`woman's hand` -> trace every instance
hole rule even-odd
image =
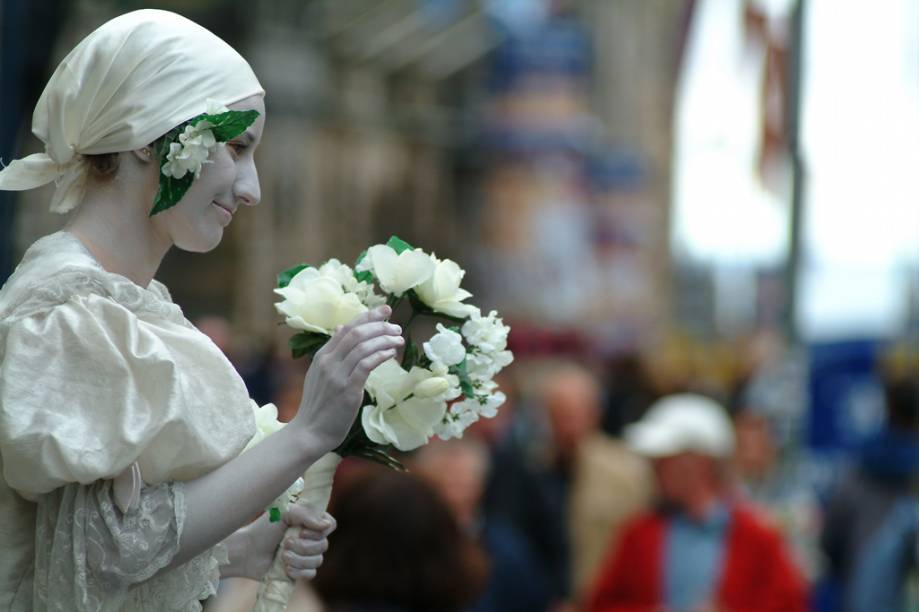
[[[324,347],[317,352],[306,376],[300,408],[291,424],[306,429],[322,450],[330,451],[341,444],[354,421],[361,406],[365,383],[370,372],[385,361],[395,356],[398,348],[404,343],[399,326],[386,322],[392,311],[389,306],[382,306],[362,314],[349,324],[338,329]]]
[[[317,570],[323,562],[323,554],[328,548],[328,537],[335,529],[337,525],[333,517],[327,513],[317,511],[301,504],[292,504],[282,517],[285,524],[290,527],[299,528],[297,537],[286,537],[282,544],[283,552],[282,556],[288,576],[294,580],[302,578],[310,579],[315,577]]]
[[[241,577],[261,581],[272,564],[276,551],[287,526],[284,522],[271,523],[267,513],[262,513],[256,520],[231,534],[224,542],[228,548],[229,565],[221,568],[221,577]]]
[[[233,533],[224,542],[228,550],[229,564],[221,568],[221,577],[241,577],[261,581],[273,563],[278,546],[282,546],[283,558],[287,574],[293,579],[314,577],[323,560],[323,554],[328,548],[328,537],[335,529],[337,525],[333,517],[327,513],[317,511],[307,506],[294,503],[284,512],[280,522],[271,523],[266,513],[261,514],[258,519]],[[289,527],[298,529],[296,537],[281,538]]]

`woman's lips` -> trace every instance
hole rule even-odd
[[[225,220],[228,224],[232,219],[233,215],[233,211],[226,207],[216,202],[211,203],[218,209]]]

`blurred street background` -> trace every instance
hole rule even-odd
[[[780,528],[808,589],[809,607],[842,610],[852,569],[828,530],[840,488],[854,471],[871,476],[873,465],[900,467],[887,499],[912,503],[919,460],[919,397],[911,382],[919,379],[919,2],[912,0],[190,0],[0,0],[0,159],[6,162],[39,149],[29,130],[32,109],[54,67],[80,39],[106,20],[128,10],[153,6],[180,12],[223,37],[249,60],[267,91],[267,125],[257,156],[263,202],[237,217],[217,250],[205,255],[171,252],[158,275],[190,318],[230,356],[259,402],[274,401],[289,419],[298,404],[305,365],[289,360],[272,293],[276,272],[299,262],[353,261],[360,251],[393,235],[460,263],[477,306],[498,309],[511,328],[510,346],[517,358],[501,381],[510,399],[496,419],[475,425],[469,447],[440,449],[427,462],[468,479],[438,484],[460,517],[506,522],[512,535],[482,542],[498,562],[508,592],[478,606],[477,610],[584,610],[602,561],[625,520],[655,494],[651,472],[619,440],[659,397],[691,391],[717,399],[733,419],[736,450],[730,459],[733,491],[763,509]],[[35,239],[60,228],[65,220],[46,211],[52,187],[27,192],[0,192],[0,283]],[[905,578],[895,586],[908,609],[918,609],[912,572],[919,547],[916,511],[896,558]]]

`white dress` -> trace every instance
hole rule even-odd
[[[243,382],[219,349],[185,319],[163,285],[155,281],[146,289],[117,274],[107,272],[72,234],[60,231],[35,242],[0,293],[0,601],[0,610],[30,611],[139,610],[200,610],[199,600],[215,592],[219,563],[226,560],[222,544],[184,565],[154,577],[176,555],[185,517],[183,483],[213,470],[239,453],[255,432],[250,400]],[[145,483],[139,504],[123,515],[113,501],[111,479],[137,461]]]

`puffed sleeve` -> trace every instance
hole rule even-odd
[[[216,347],[183,319],[144,317],[106,296],[91,294],[76,296],[46,311],[6,323],[0,355],[0,452],[5,482],[20,494],[32,500],[68,483],[89,484],[114,477],[137,460],[145,481],[153,485],[168,480],[189,480],[214,469],[239,453],[254,431],[250,401],[240,377]]]

